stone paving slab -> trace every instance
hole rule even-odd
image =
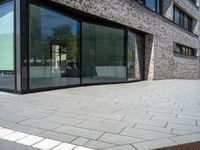
[[[145,150],[156,149],[164,147],[173,146],[177,144],[178,143],[176,143],[173,141],[169,139],[158,139],[160,140],[155,140],[141,143],[135,144],[133,144],[134,147],[139,150]]]
[[[0,149],[3,150],[36,150],[38,149],[34,148],[20,144],[5,140],[0,140]]]
[[[75,127],[69,126],[63,126],[61,127],[56,129],[55,131],[62,133],[64,133],[77,136],[88,138],[92,139],[96,139],[100,137],[100,136],[104,133],[99,131],[88,129]]]
[[[164,147],[191,142],[200,141],[200,80],[165,80],[161,81],[148,81],[133,83],[82,87],[35,93],[24,95],[17,95],[8,93],[0,92],[0,127],[9,128],[1,135],[8,134],[12,130],[26,134],[30,134],[34,136],[39,136],[53,140],[55,145],[59,143],[66,142],[63,146],[70,146],[77,145],[76,150],[84,149],[113,150],[121,150],[150,149]],[[8,150],[14,146],[24,149],[34,149],[33,147],[29,147],[3,140],[0,137],[0,149],[4,150],[7,145]],[[13,139],[23,134],[17,133],[8,138]]]

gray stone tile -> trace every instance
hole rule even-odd
[[[16,126],[17,124],[12,122],[1,120],[0,121],[0,127],[10,128]]]
[[[187,125],[182,125],[178,124],[168,123],[167,126],[167,128],[171,128],[183,130],[187,131],[196,132],[200,132],[200,127],[191,126]]]
[[[97,122],[101,122],[105,119],[98,118],[96,117],[84,116],[77,116],[76,119],[82,120],[93,121]]]
[[[5,140],[0,140],[0,149],[3,150],[36,150],[38,149],[27,146],[23,145],[13,142],[12,142]]]
[[[26,110],[28,111],[21,111],[15,114],[17,115],[26,117],[32,119],[39,119],[49,116],[49,114],[47,113],[35,112],[28,110],[30,111]]]
[[[123,145],[125,146],[120,146],[108,148],[107,148],[101,150],[136,150],[133,146],[129,145]]]
[[[140,124],[138,124],[134,127],[138,129],[143,129],[153,131],[161,132],[170,134],[172,129],[168,128],[165,128],[153,126]]]
[[[119,145],[123,145],[135,143],[145,141],[137,138],[136,138],[125,136],[114,134],[113,134],[106,133],[97,140],[101,141],[111,143]]]
[[[73,140],[77,138],[77,136],[69,135],[65,134],[52,131],[47,131],[42,133],[39,135],[39,136],[51,139],[60,141],[69,143],[73,141]]]
[[[136,123],[128,122],[124,121],[110,120],[104,120],[103,122],[114,125],[118,125],[126,127],[132,127],[136,125]]]
[[[69,117],[65,117],[53,115],[51,116],[50,116],[46,118],[42,119],[42,120],[50,122],[59,123],[65,125],[75,125],[80,123],[81,122],[83,121],[81,120],[76,119]]]
[[[181,136],[179,135],[185,135],[194,133],[194,132],[182,130],[174,129],[172,130],[172,134],[177,135]]]
[[[29,126],[38,128],[48,130],[53,130],[61,126],[60,124],[52,123],[47,122],[38,120],[30,119],[25,121],[24,121],[20,123],[20,124]]]
[[[101,149],[111,147],[116,146],[116,145],[108,143],[98,141],[92,140],[91,140],[84,145],[86,147],[87,147],[95,149]]]
[[[91,116],[104,119],[109,119],[116,120],[120,120],[124,118],[124,115],[112,115],[108,114],[96,113],[90,113],[87,115]]]
[[[10,114],[1,113],[0,116],[0,120],[3,120],[17,123],[28,119],[29,118],[21,116]]]
[[[137,148],[139,150],[148,150],[161,148],[166,147],[172,146],[176,145],[176,143],[169,139],[161,139],[157,140],[144,142],[133,144],[133,146]]]
[[[100,137],[103,133],[103,132],[93,130],[81,128],[69,126],[63,126],[58,128],[55,130],[55,131],[68,134],[78,136],[92,139],[96,139]]]
[[[82,146],[88,142],[89,140],[90,139],[79,137],[77,138],[70,143],[77,145]]]
[[[19,125],[9,128],[16,131],[18,131],[23,132],[28,134],[37,135],[41,133],[46,131],[47,130],[32,127],[24,125]]]
[[[196,121],[193,119],[178,118],[171,117],[161,116],[153,116],[152,120],[158,121],[162,121],[167,122],[178,124],[183,124],[187,125],[196,126]]]
[[[87,121],[85,121],[77,125],[79,127],[91,129],[105,132],[118,133],[125,127],[120,125],[115,125],[106,123],[102,123]]]
[[[166,126],[166,122],[155,121],[151,120],[138,119],[138,118],[127,117],[122,120],[125,121],[141,124],[148,125],[160,127],[165,127]]]
[[[197,134],[193,134],[187,135],[179,136],[172,138],[171,139],[177,143],[179,144],[183,144],[188,143],[200,141],[200,133],[195,133]]]
[[[171,137],[175,136],[170,134],[158,132],[146,130],[140,129],[131,128],[127,128],[120,133],[122,135],[129,136],[141,139],[148,140],[158,139],[163,138]]]

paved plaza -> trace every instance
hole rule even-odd
[[[191,142],[200,141],[200,80],[165,80],[161,81],[146,81],[133,83],[95,86],[82,87],[43,92],[24,95],[18,95],[1,92],[0,95],[0,150],[33,150],[37,149],[70,150],[124,150],[137,150],[153,149],[187,143]]]

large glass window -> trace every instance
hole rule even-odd
[[[77,84],[80,84],[80,53],[79,49],[80,37],[79,32],[80,34],[80,23],[64,14],[49,7],[41,5],[40,6],[35,4],[30,4],[30,12],[29,47],[30,48],[29,52],[30,54],[29,58],[30,68],[30,86],[33,90],[33,88],[39,88],[61,86]]]
[[[187,55],[196,57],[197,55],[197,50],[193,48],[189,48],[189,47],[178,44],[174,44],[176,45],[175,52],[176,53],[184,55]]]
[[[144,79],[144,36],[140,34],[137,34],[133,32],[129,32],[128,35],[128,80],[140,80]]]
[[[0,88],[13,89],[14,89],[14,2],[12,1],[0,1]]]
[[[192,29],[193,19],[188,15],[177,7],[175,5],[174,8],[174,24],[175,22],[178,26],[179,25],[184,28],[190,31],[192,31]]]
[[[82,71],[83,80],[82,78],[83,83],[102,83],[111,82],[122,81],[126,81],[126,68],[125,64],[124,35],[124,30],[102,26],[94,24],[86,23],[82,23]]]
[[[162,14],[162,0],[135,0],[149,8],[150,9],[160,14]]]
[[[157,6],[156,3],[157,0],[146,0],[145,2],[147,7],[153,10],[154,11],[156,11]]]

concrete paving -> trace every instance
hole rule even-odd
[[[27,149],[61,149],[65,146],[69,146],[75,150],[97,149],[100,150],[139,150],[152,149],[170,146],[192,142],[200,141],[200,80],[165,80],[161,81],[147,81],[134,83],[81,87],[22,95],[18,95],[0,92],[0,149],[13,149],[13,147],[20,150]],[[17,140],[23,141],[23,138],[31,139],[31,137],[37,137],[44,140],[27,146]],[[18,135],[22,139],[17,139]],[[29,135],[29,137],[24,136]]]

